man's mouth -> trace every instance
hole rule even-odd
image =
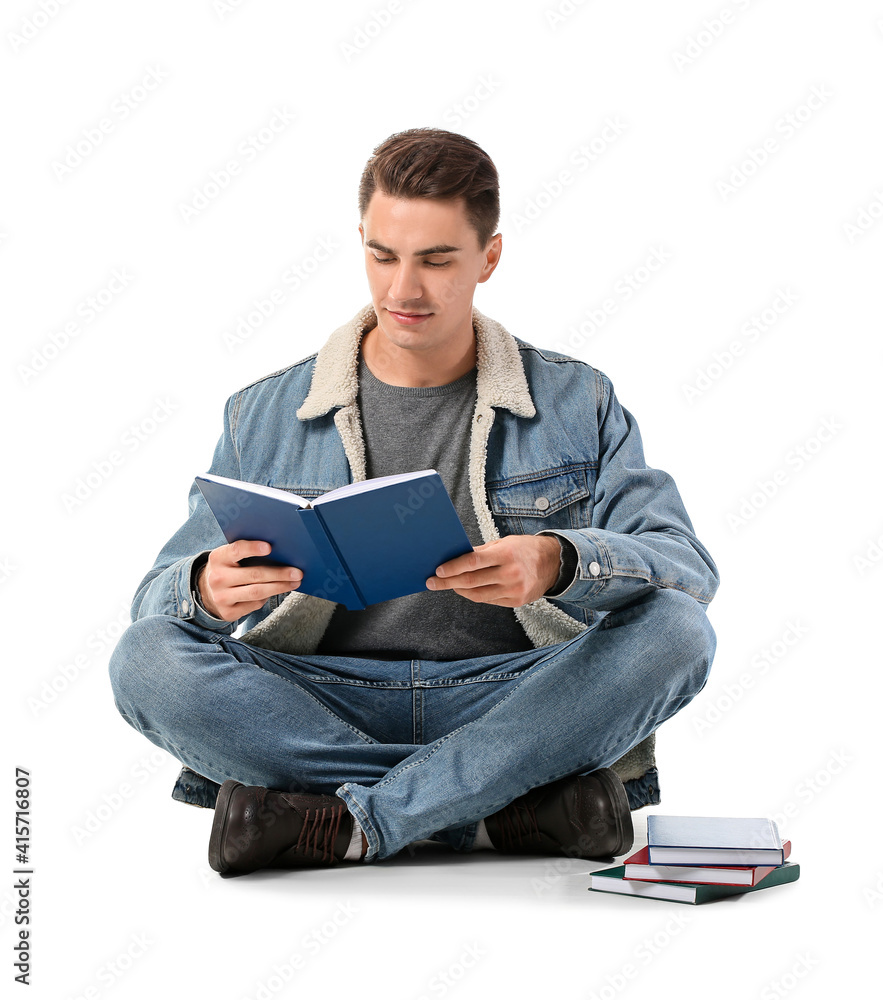
[[[413,323],[417,322],[433,314],[428,312],[424,313],[416,312],[401,312],[393,310],[387,310],[393,318],[402,323]]]

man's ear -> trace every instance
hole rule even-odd
[[[481,274],[478,279],[478,283],[482,283],[488,280],[499,262],[502,250],[502,234],[497,233],[489,242],[485,257],[485,262],[483,266]]]

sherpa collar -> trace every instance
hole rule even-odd
[[[362,335],[378,323],[373,305],[369,304],[361,309],[351,320],[334,331],[319,351],[316,360],[309,393],[296,413],[299,419],[306,420],[323,415],[333,408],[356,405],[358,390],[359,346]],[[483,314],[473,306],[473,326],[476,336],[477,362],[477,405],[508,408],[516,416],[533,417],[536,413],[515,339],[501,324]]]

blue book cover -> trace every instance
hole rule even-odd
[[[438,565],[473,549],[439,474],[433,469],[413,473],[367,480],[333,490],[311,502],[288,491],[207,474],[196,477],[196,482],[228,542],[244,539],[262,539],[273,547],[269,558],[247,561],[296,566],[305,574],[297,590],[343,604],[348,610],[360,610],[375,603],[426,590],[425,582]]]
[[[781,865],[785,860],[782,841],[776,824],[772,819],[749,817],[706,817],[650,815],[647,821],[649,862],[653,864],[712,865]]]

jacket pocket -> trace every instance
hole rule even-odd
[[[546,529],[586,528],[591,526],[595,468],[586,464],[521,476],[488,485],[488,503],[501,534],[533,534]]]

